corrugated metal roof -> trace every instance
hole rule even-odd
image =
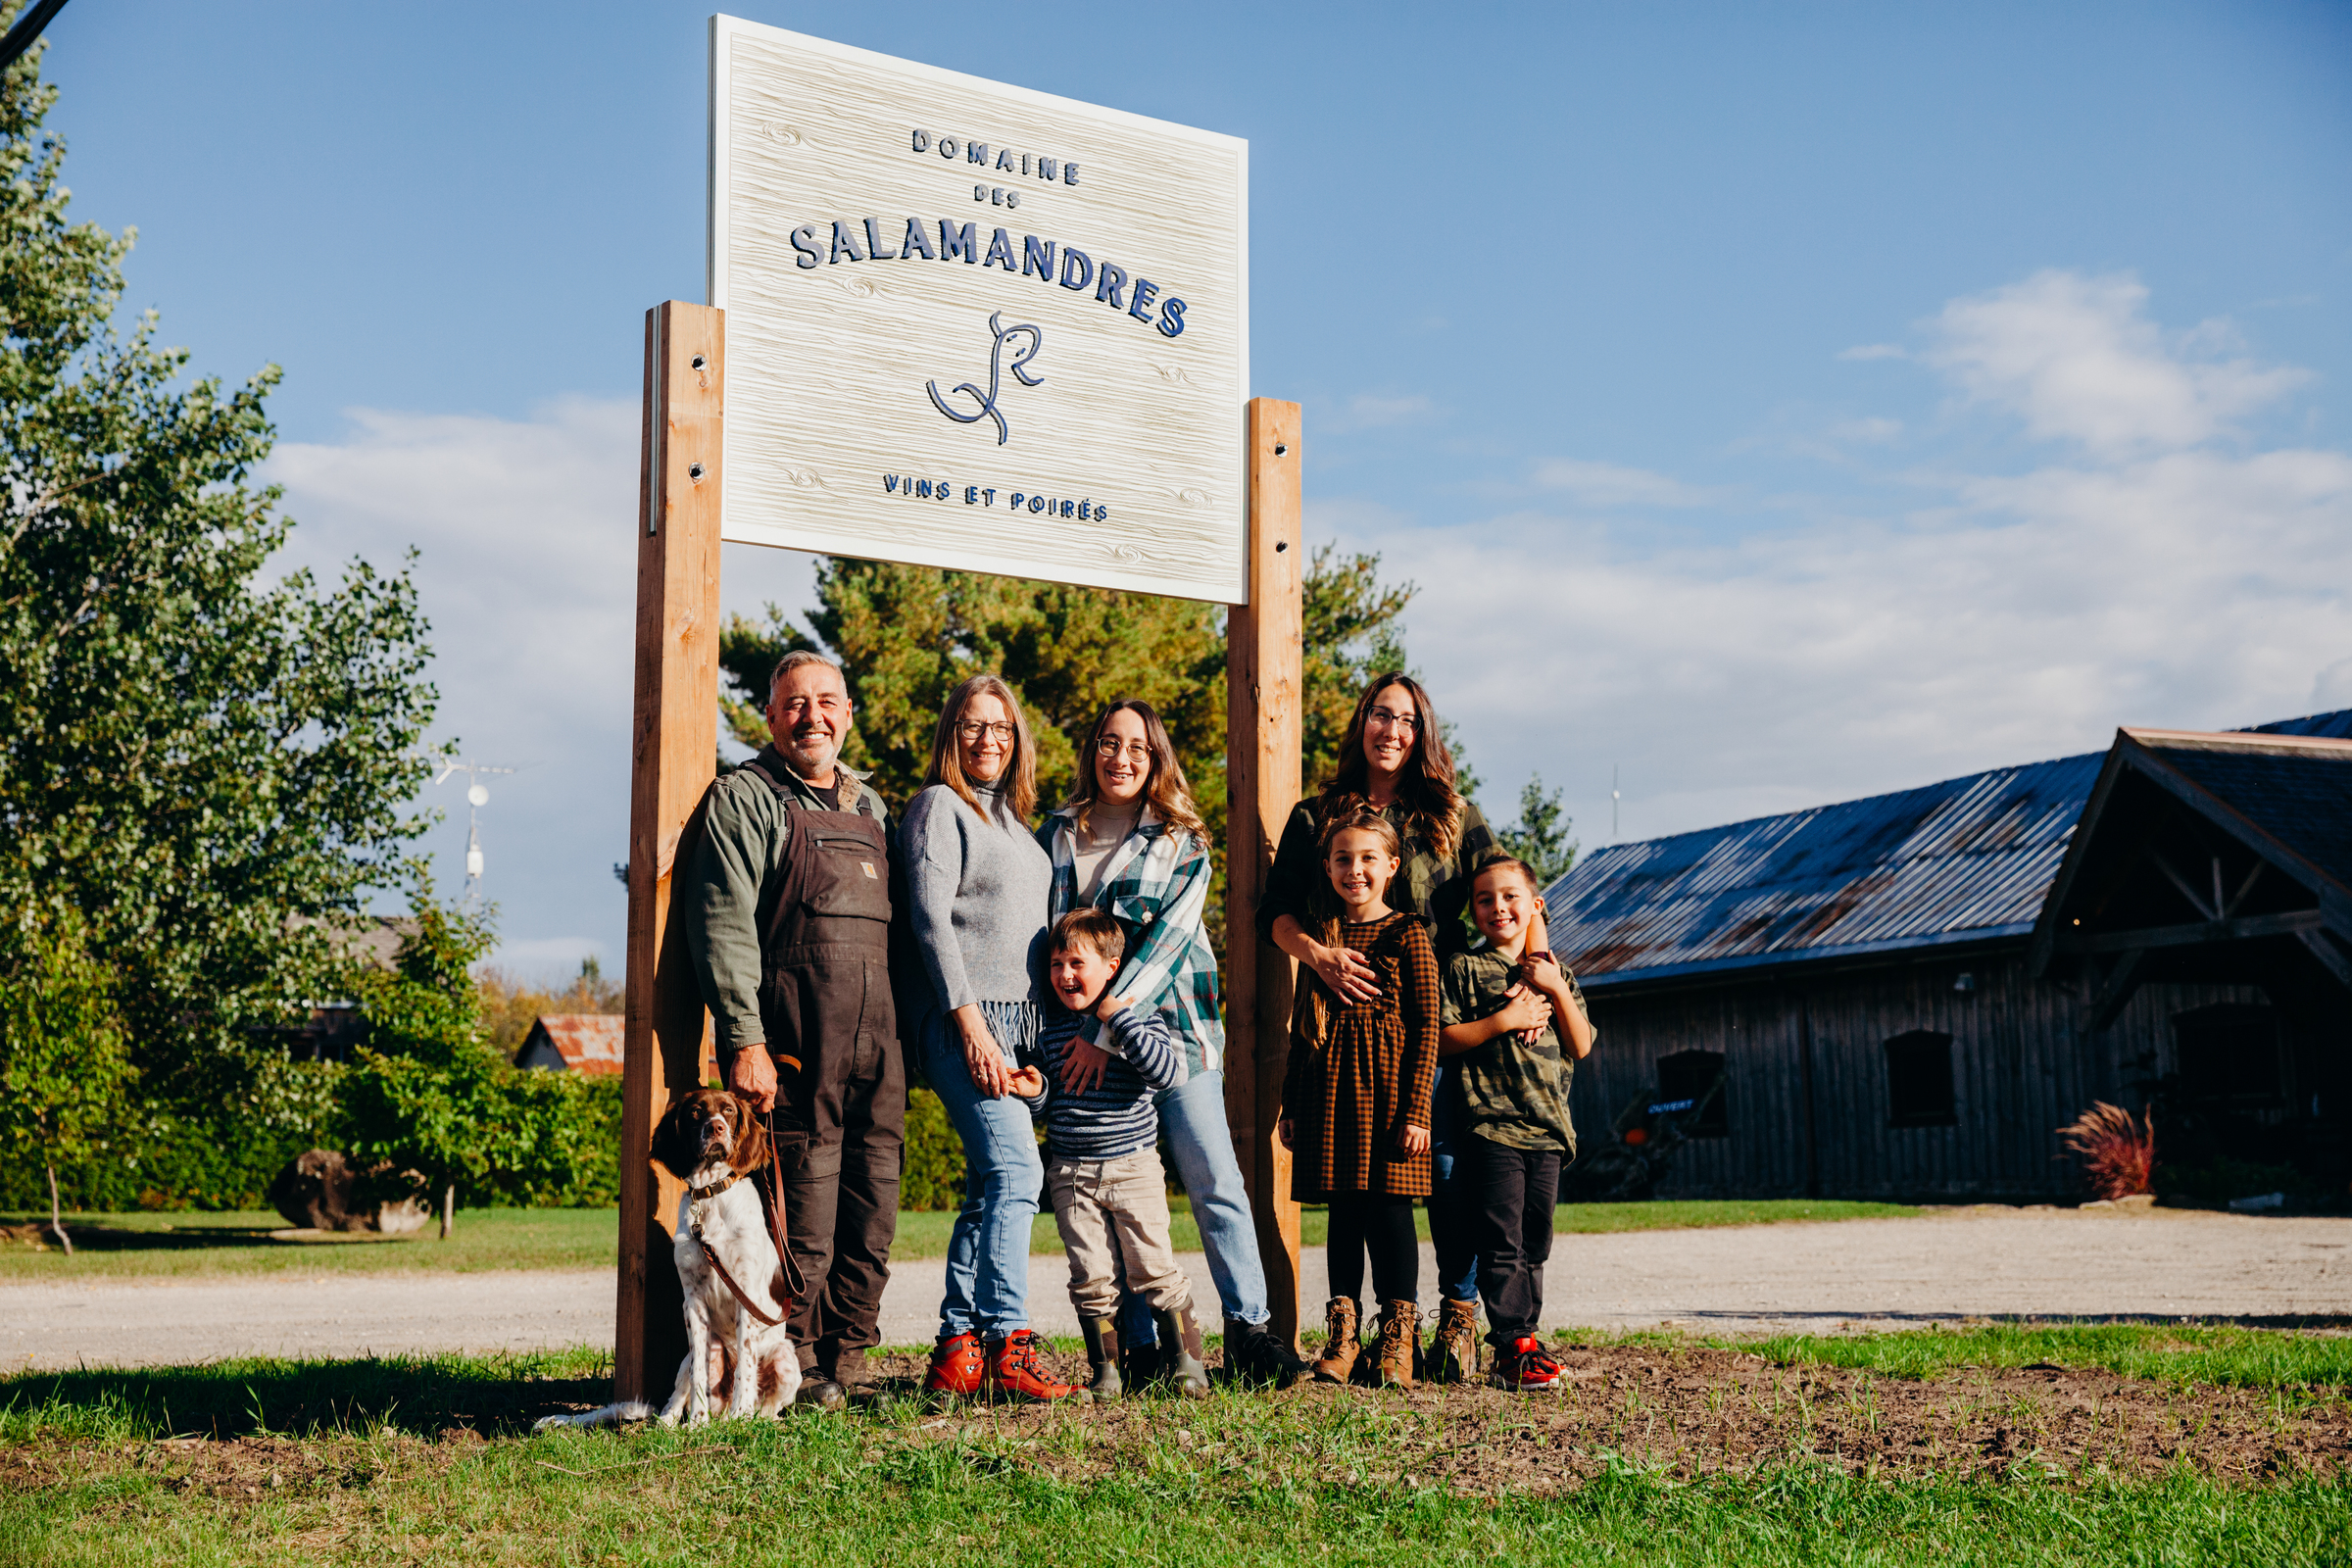
[[[1589,986],[2030,933],[2105,757],[2089,754],[1961,777],[1908,791],[1601,850],[1580,863],[1545,894],[1550,945]]]
[[[615,1015],[539,1015],[517,1056],[542,1038],[561,1055],[566,1068],[589,1075],[616,1075],[622,1072],[625,1019]]]
[[[2234,733],[2266,733],[2325,738],[2352,739],[2352,708],[2256,726]]]

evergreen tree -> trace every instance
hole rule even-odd
[[[1496,829],[1496,838],[1508,853],[1526,863],[1535,872],[1540,890],[1548,886],[1572,869],[1580,847],[1571,836],[1572,821],[1563,815],[1560,791],[1544,792],[1539,773],[1522,788],[1518,822]]]

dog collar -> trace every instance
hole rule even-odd
[[[720,1196],[745,1179],[746,1172],[736,1171],[729,1174],[724,1180],[708,1187],[696,1187],[689,1183],[690,1195],[695,1201],[707,1201]]]

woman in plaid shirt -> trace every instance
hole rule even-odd
[[[1271,1311],[1251,1210],[1225,1118],[1217,966],[1203,924],[1211,873],[1206,835],[1164,726],[1149,704],[1123,699],[1106,707],[1080,751],[1081,770],[1072,796],[1042,825],[1037,838],[1053,860],[1050,921],[1081,906],[1102,909],[1118,920],[1128,939],[1122,964],[1108,991],[1165,1018],[1185,1048],[1186,1083],[1156,1095],[1156,1107],[1200,1228],[1225,1317],[1225,1354],[1228,1371],[1288,1386],[1304,1373],[1303,1363],[1267,1329]],[[1100,1021],[1091,1017],[1065,1057],[1066,1084],[1076,1094],[1093,1086],[1110,1059]],[[1122,1344],[1152,1345],[1148,1314],[1122,1312]]]

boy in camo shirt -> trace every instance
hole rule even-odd
[[[1595,1037],[1575,980],[1547,953],[1524,951],[1540,905],[1533,872],[1515,858],[1487,860],[1472,877],[1470,914],[1489,945],[1446,958],[1441,1001],[1441,1054],[1452,1062],[1465,1115],[1455,1169],[1472,1188],[1479,1287],[1488,1310],[1495,1385],[1518,1393],[1556,1389],[1562,1372],[1540,1339],[1544,1280],[1562,1165],[1576,1151],[1568,1099],[1573,1062],[1589,1054]]]

